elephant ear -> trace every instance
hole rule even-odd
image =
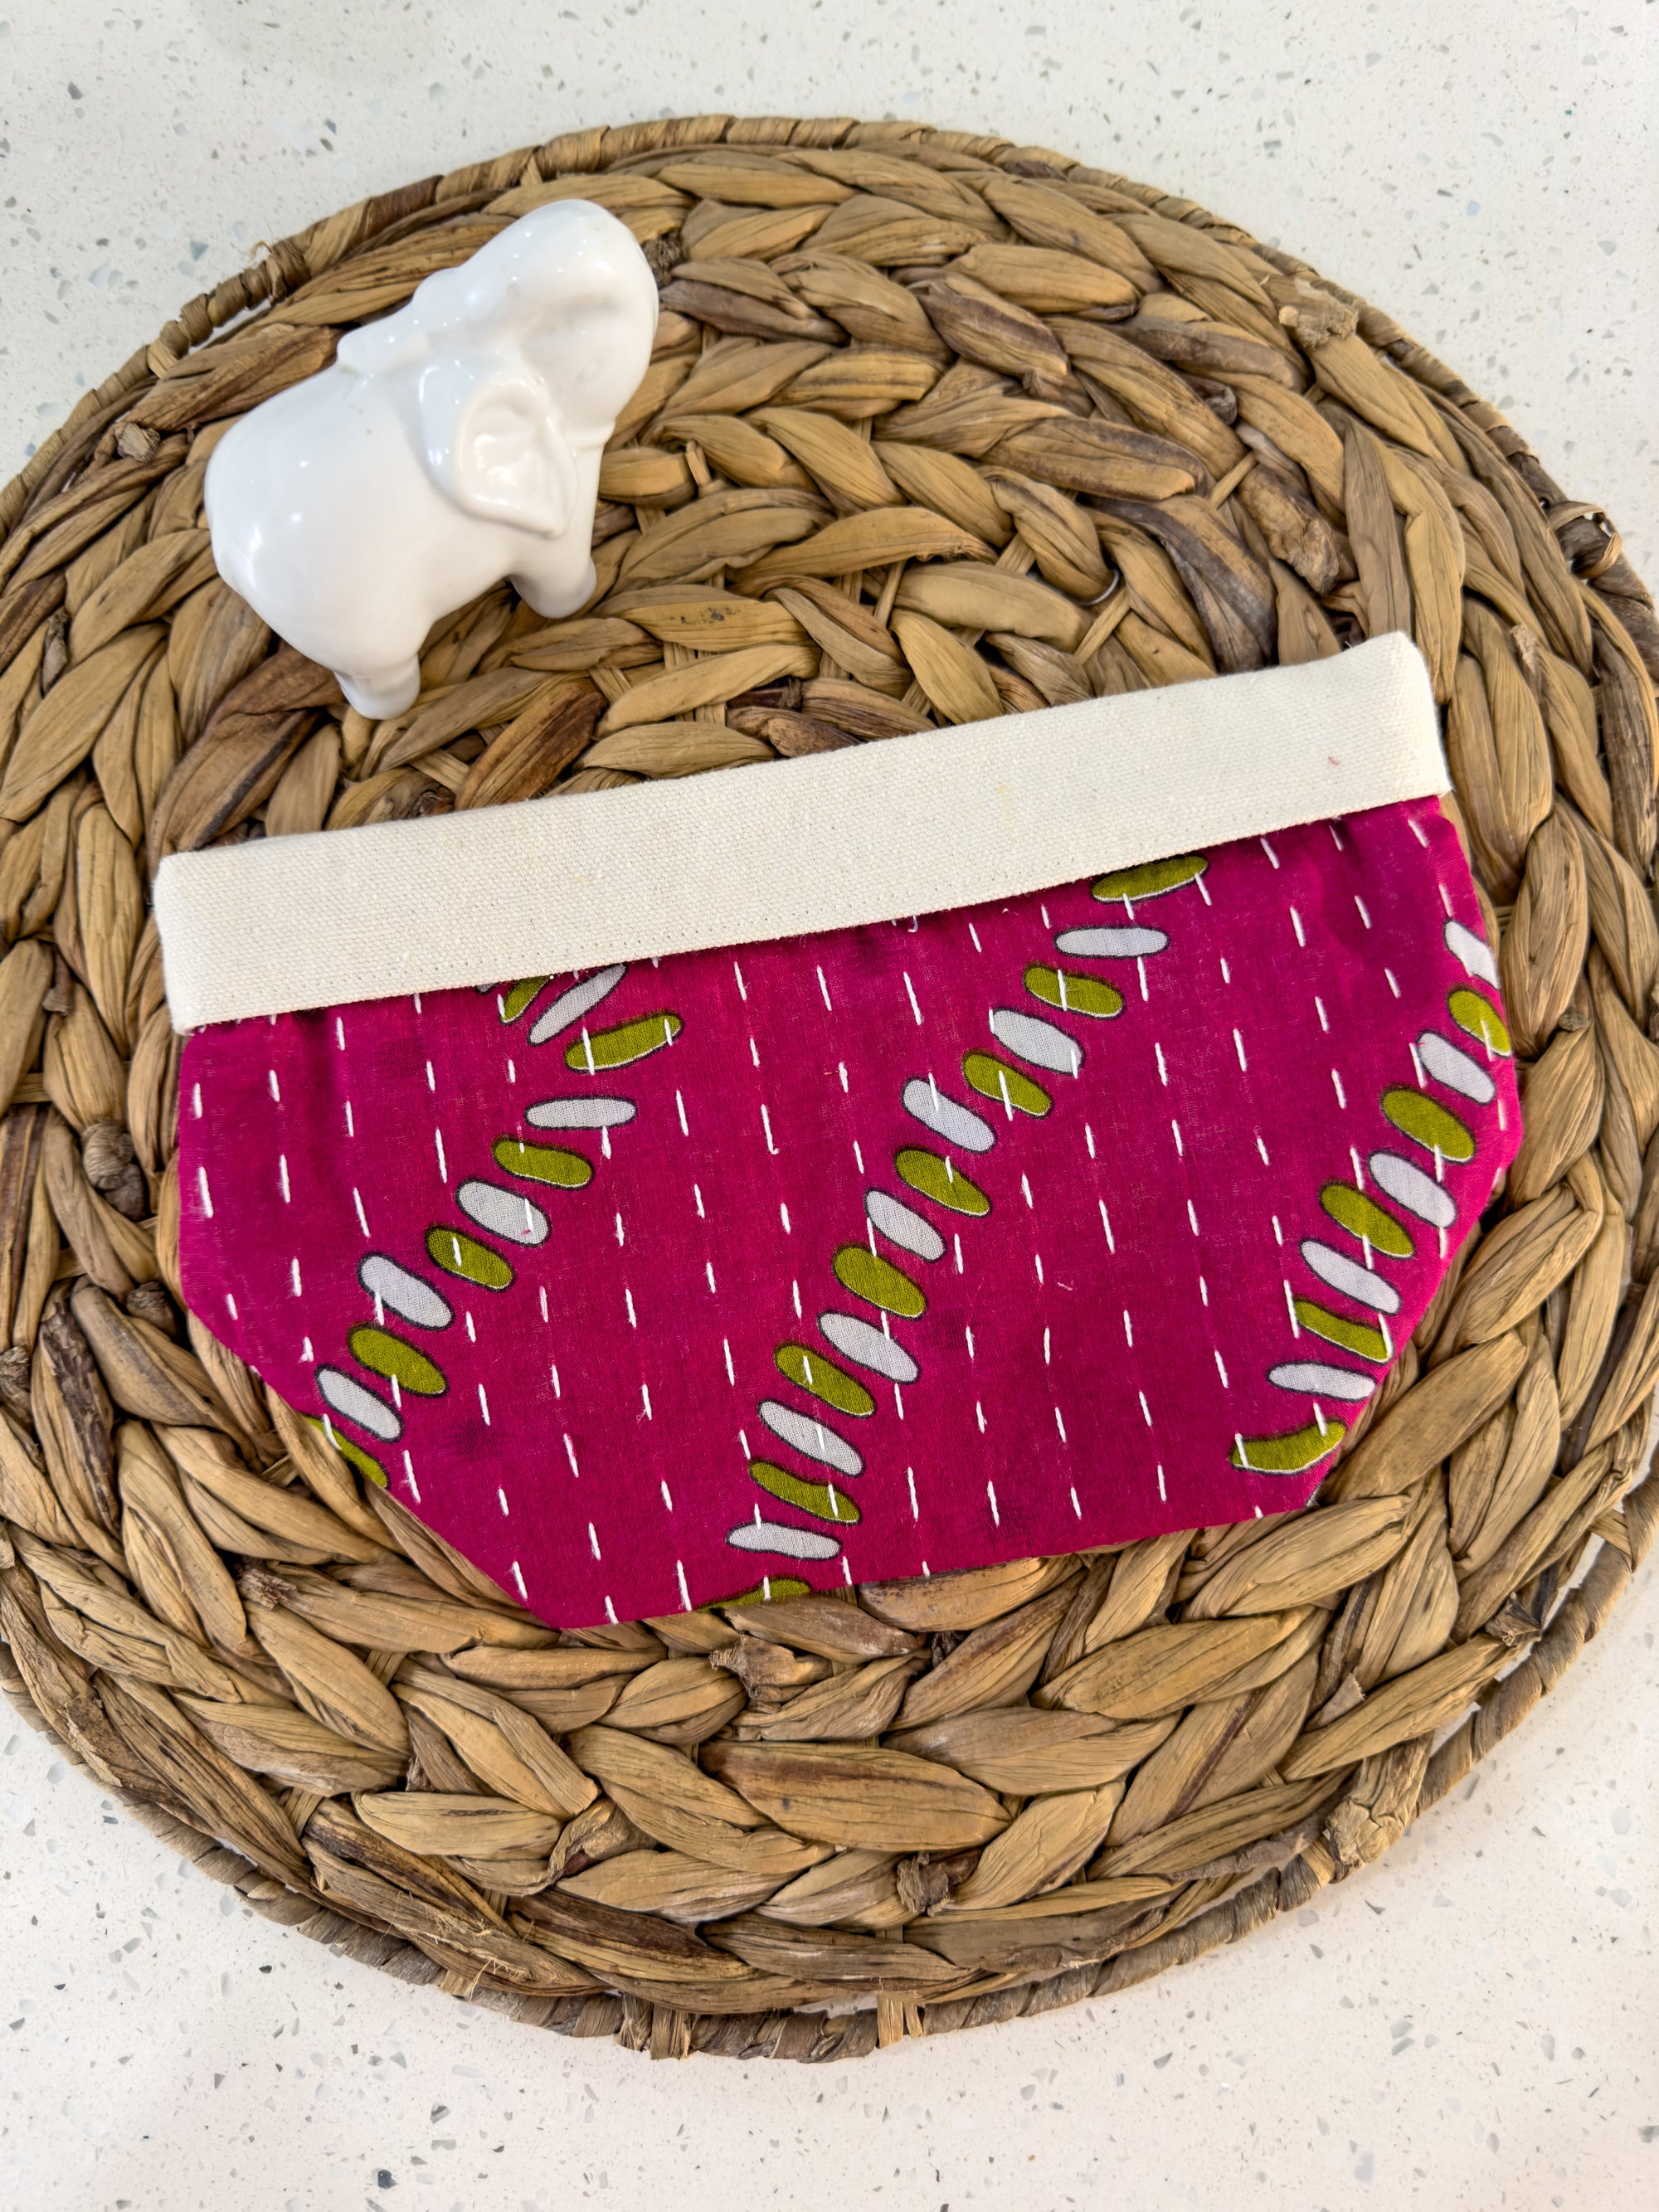
[[[435,481],[463,512],[544,536],[556,536],[569,529],[579,495],[578,465],[545,380],[522,368],[486,365],[480,374],[443,374],[431,371],[422,380],[421,416],[427,463]]]

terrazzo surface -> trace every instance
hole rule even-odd
[[[584,2204],[860,2209],[1271,2206],[1273,2212],[1639,2206],[1659,2203],[1653,1906],[1659,1813],[1659,1578],[1650,1565],[1610,1626],[1532,1719],[1381,1863],[1243,1946],[1114,2001],[828,2068],[650,2063],[603,2043],[573,2045],[349,1965],[257,1919],[131,1825],[34,1735],[0,1720],[0,2203],[58,2212],[296,2212],[365,2206],[554,2212]],[[909,115],[1044,142],[1188,192],[1376,299],[1512,416],[1575,495],[1607,503],[1639,568],[1659,576],[1657,10],[1652,4],[1164,5],[731,0],[731,5],[334,5],[334,0],[137,0],[135,7],[29,1],[0,22],[0,467],[14,468],[71,404],[191,294],[241,264],[256,244],[369,191],[580,123],[696,108]]]

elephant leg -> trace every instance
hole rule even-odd
[[[513,572],[509,579],[515,591],[536,612],[554,620],[572,614],[586,602],[596,588],[596,573],[591,557],[584,560],[579,570],[573,572],[568,543],[556,540],[544,557]]]
[[[400,713],[414,702],[420,688],[419,660],[412,654],[405,661],[381,669],[355,672],[334,671],[349,705],[369,719],[380,719]]]

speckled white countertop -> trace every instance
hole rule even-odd
[[[375,1974],[265,1925],[121,1818],[32,1734],[0,1726],[0,2205],[38,2212],[297,2212],[366,2206],[552,2212],[586,2203],[830,2211],[1261,2205],[1271,2212],[1637,2207],[1659,2203],[1653,1906],[1659,1825],[1659,1579],[1650,1566],[1605,1634],[1522,1729],[1379,1864],[1241,1947],[1114,2001],[825,2069],[707,2062],[655,2066],[603,2043],[573,2045]],[[1659,576],[1658,28],[1651,0],[1560,7],[1544,0],[1226,0],[1204,8],[1102,0],[471,0],[461,9],[410,0],[23,0],[0,25],[0,473],[186,297],[240,265],[255,246],[366,193],[582,123],[694,109],[911,115],[1049,143],[1193,195],[1378,301],[1513,416],[1572,494],[1607,503],[1639,567]]]

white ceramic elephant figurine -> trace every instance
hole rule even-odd
[[[570,199],[541,207],[509,225],[464,264],[427,277],[400,312],[343,337],[332,367],[260,404],[231,428],[210,458],[204,495],[218,572],[289,644],[336,673],[349,702],[370,717],[400,713],[418,695],[418,653],[432,623],[505,576],[537,611],[554,618],[578,609],[594,588],[591,545],[601,448],[647,367],[657,322],[657,286],[642,253],[623,223],[592,203]]]

